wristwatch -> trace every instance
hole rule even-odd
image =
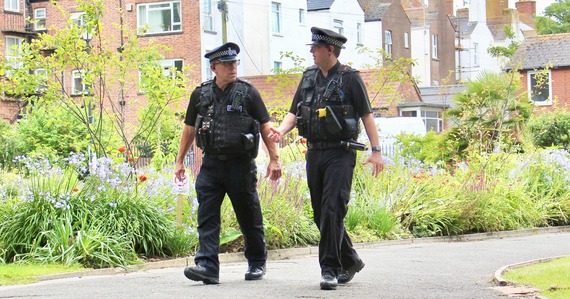
[[[371,147],[371,151],[374,152],[380,152],[381,150],[381,146],[377,145],[379,146],[375,146]]]

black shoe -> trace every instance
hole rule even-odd
[[[198,266],[190,267],[186,267],[184,270],[184,275],[189,279],[195,281],[201,281],[205,284],[219,284],[219,276],[211,273],[211,271],[209,271],[204,267],[200,265],[196,265]]]
[[[263,266],[249,266],[247,271],[245,274],[245,280],[258,280],[262,279],[266,272],[266,268],[264,264]]]
[[[349,282],[353,279],[354,275],[362,269],[365,265],[362,260],[359,259],[354,265],[350,267],[346,270],[342,270],[338,277],[338,283],[344,284]]]
[[[329,273],[324,273],[321,278],[320,285],[321,290],[335,290],[338,284],[337,278],[333,275]]]

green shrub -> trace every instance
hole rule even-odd
[[[538,147],[555,147],[564,148],[570,151],[570,113],[559,111],[548,112],[532,118],[527,125],[527,129],[530,133],[534,145]]]

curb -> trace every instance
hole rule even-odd
[[[554,257],[544,258],[539,259],[522,262],[505,266],[502,267],[497,270],[494,275],[494,281],[500,286],[515,285],[517,285],[505,279],[504,279],[502,275],[509,270],[521,267],[550,261],[561,258],[565,257],[567,256],[558,256]]]
[[[415,244],[442,242],[463,242],[527,236],[548,233],[557,233],[570,232],[570,226],[559,226],[557,227],[536,228],[511,231],[505,231],[481,233],[462,235],[438,237],[415,238],[363,243],[355,243],[354,246],[357,249],[385,246]],[[147,263],[131,266],[127,268],[107,268],[64,273],[41,276],[36,277],[36,281],[44,281],[57,279],[101,275],[110,275],[140,271],[155,269],[185,267],[193,264],[193,256],[184,257]],[[318,246],[308,247],[268,250],[268,260],[284,260],[294,257],[306,255],[318,254]],[[219,255],[220,264],[236,262],[245,262],[246,260],[241,251],[234,253],[223,253]],[[505,281],[505,285],[509,283],[500,276],[512,265],[500,268],[495,274],[495,279],[501,286],[501,281]]]

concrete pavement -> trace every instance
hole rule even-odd
[[[247,266],[241,254],[221,254],[222,261],[219,285],[206,285],[188,280],[183,276],[183,269],[187,263],[193,264],[192,259],[179,259],[146,264],[135,271],[128,272],[109,269],[46,277],[40,282],[28,285],[0,287],[0,298],[231,298],[438,298],[505,298],[494,278],[505,266],[535,260],[570,255],[570,226],[507,232],[478,234],[444,238],[428,238],[381,242],[355,245],[366,266],[349,284],[341,285],[334,291],[323,291],[319,289],[320,271],[315,248],[306,248],[271,251],[265,278],[259,281],[245,281],[244,276]]]

